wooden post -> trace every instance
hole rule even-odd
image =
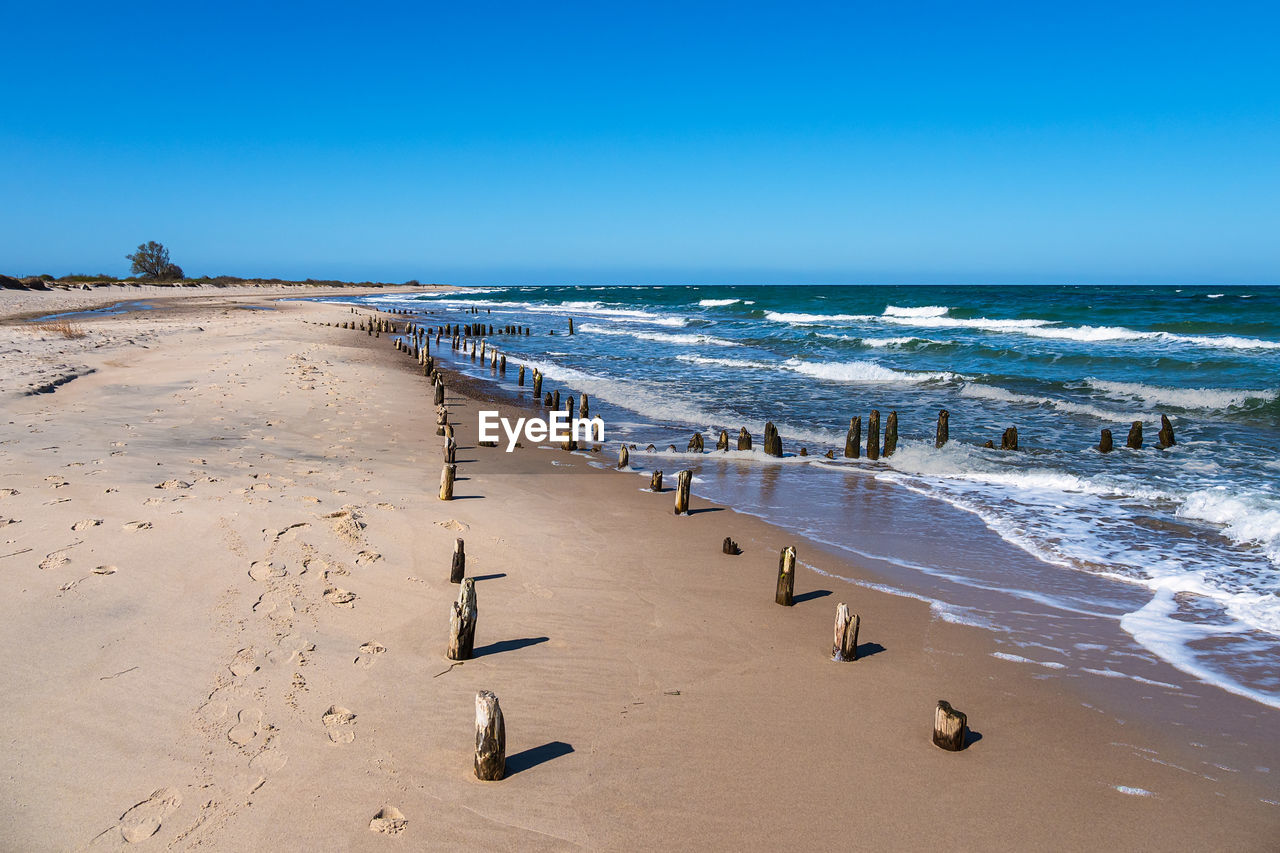
[[[877,410],[872,410],[869,416],[866,449],[866,455],[869,460],[878,460],[880,453],[880,412]]]
[[[1127,439],[1126,446],[1131,449],[1141,449],[1143,445],[1143,433],[1141,421],[1133,421]]]
[[[703,438],[701,433],[694,433],[689,442],[687,448],[687,452],[696,452],[701,453],[704,449]]]
[[[549,408],[554,410],[559,409],[561,404],[560,392],[557,388],[552,394],[552,403]]]
[[[650,491],[655,492],[661,492],[663,487],[663,471],[659,470],[655,470],[651,475]]]
[[[437,379],[434,392],[434,404],[439,405],[444,403],[445,393],[445,389],[443,381]]]
[[[453,604],[450,622],[450,636],[446,656],[451,660],[467,660],[471,658],[474,644],[474,637],[478,614],[474,577],[461,580],[461,587],[458,598]]]
[[[536,401],[542,397],[542,392],[541,388],[542,384],[542,375],[535,367],[533,374],[533,396]]]
[[[834,661],[855,661],[857,657],[858,634],[860,627],[860,616],[851,613],[847,605],[842,602],[837,605],[834,629],[834,637],[832,655]]]
[[[624,443],[621,447],[619,454],[618,469],[627,469],[629,466],[629,451],[627,446]]]
[[[445,435],[448,422],[448,416],[447,409],[440,405],[437,409],[436,423],[437,421],[437,435]]]
[[[453,491],[454,481],[456,474],[456,465],[452,464],[445,464],[442,469],[440,488],[440,499],[447,501],[453,499]]]
[[[1161,428],[1158,434],[1158,448],[1162,450],[1176,445],[1173,428],[1168,416],[1161,414]]]
[[[677,485],[675,501],[675,515],[688,514],[692,472],[686,470],[678,473],[677,478]]]
[[[851,418],[849,428],[847,433],[844,454],[844,458],[859,458],[861,454],[861,441],[862,421],[860,416]]]
[[[1110,429],[1101,429],[1100,440],[1097,450],[1104,454],[1112,452],[1113,448],[1113,437]]]
[[[474,760],[474,770],[476,777],[482,781],[499,781],[505,776],[505,748],[506,744],[504,719],[496,696],[492,691],[482,690],[476,694],[476,746]]]
[[[717,440],[716,449],[719,451],[727,451],[729,440],[727,430],[722,430]]]
[[[737,450],[752,450],[752,438],[750,433],[744,427],[740,429],[737,445]]]
[[[771,422],[767,422],[765,426],[764,451],[767,455],[778,457],[782,457],[783,453],[781,438],[776,428]]]
[[[938,414],[935,444],[935,448],[941,448],[949,441],[949,412],[943,408]]]
[[[796,558],[796,550],[794,546],[787,546],[781,550],[775,602],[783,606],[793,606],[794,581]]]
[[[587,393],[582,393],[579,406],[579,417],[583,419],[589,419],[589,401]]]
[[[736,542],[729,537],[726,537],[723,542],[722,547],[722,553],[729,555],[739,555],[742,553],[741,549]]]
[[[572,336],[574,333],[574,323],[572,318],[568,318],[568,334]]]
[[[895,452],[896,448],[898,428],[898,422],[896,410],[889,413],[886,423],[883,448],[883,456],[887,458]]]
[[[456,463],[456,456],[457,444],[454,438],[447,435],[444,444],[444,460],[446,464],[452,464]]]
[[[462,538],[457,538],[452,559],[450,578],[450,583],[461,583],[465,576],[465,564],[464,541]]]
[[[950,751],[959,751],[964,749],[968,734],[967,717],[964,713],[956,710],[946,700],[938,700],[935,715],[933,737],[933,743],[943,749]]]
[[[1011,427],[1003,431],[1000,450],[1007,450],[1016,451],[1018,448],[1018,435],[1016,427]]]
[[[518,386],[523,387],[525,383],[525,375],[526,369],[524,364],[521,364],[518,369],[518,380],[517,382]]]

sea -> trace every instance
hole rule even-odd
[[[344,301],[419,313],[424,324],[479,321],[532,327],[529,337],[494,336],[490,342],[509,358],[505,377],[444,347],[432,349],[451,366],[517,391],[517,364],[536,366],[546,375],[544,389],[589,396],[591,414],[604,418],[610,457],[621,442],[636,444],[632,472],[694,470],[694,494],[794,530],[866,569],[857,579],[840,577],[814,552],[800,561],[831,579],[926,600],[939,618],[992,630],[1007,648],[996,655],[1046,672],[1075,670],[1175,689],[1143,662],[1166,662],[1193,679],[1280,708],[1280,288],[1071,286],[513,286],[379,295]],[[861,416],[864,443],[870,410],[897,414],[899,437],[895,454],[876,460],[843,457],[850,418]],[[720,430],[728,431],[732,449],[743,426],[753,435],[753,452],[714,450]],[[780,431],[785,455],[779,460],[761,452],[767,420]],[[1169,417],[1177,443],[1162,450],[1156,445],[1162,415]],[[937,413],[949,412],[949,442],[935,447]],[[1143,423],[1142,449],[1125,447],[1133,421]],[[1017,427],[1017,451],[998,449],[1008,427]],[[1113,431],[1115,451],[1098,452],[1101,429]],[[705,453],[685,451],[695,430],[705,435]],[[1099,619],[1121,630],[1100,632]]]

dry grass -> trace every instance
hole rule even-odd
[[[85,337],[87,333],[83,328],[67,320],[59,320],[61,321],[47,322],[38,324],[34,327],[41,332],[51,334],[59,334],[68,339],[73,339]]]

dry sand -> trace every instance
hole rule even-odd
[[[648,494],[641,479],[559,450],[528,447],[513,454],[476,446],[474,383],[452,382],[448,403],[460,434],[458,500],[437,500],[441,455],[426,381],[382,338],[302,322],[344,319],[339,306],[279,302],[275,311],[244,310],[235,303],[269,305],[264,294],[198,294],[178,307],[83,320],[93,345],[1,326],[0,575],[3,579],[4,756],[0,784],[0,849],[17,850],[206,848],[219,850],[548,849],[922,849],[1277,849],[1280,793],[1263,766],[1280,774],[1279,713],[1201,685],[1202,720],[1170,719],[1150,686],[1038,680],[1032,668],[994,659],[986,631],[936,620],[926,604],[849,586],[802,568],[793,609],[772,603],[778,548],[797,543],[803,559],[858,572],[819,548],[762,522],[695,499],[693,516],[673,517],[671,494]],[[455,537],[463,537],[480,604],[475,658],[452,668],[444,656],[450,605],[449,563]],[[482,784],[471,774],[476,690],[495,690],[506,714],[509,778]],[[934,704],[941,697],[967,712],[980,739],[958,754],[929,743]],[[867,657],[849,664],[830,661],[831,619],[841,599],[862,615]],[[80,377],[34,396],[51,363]],[[0,314],[37,310],[0,295]],[[719,553],[726,534],[743,545],[741,557]]]

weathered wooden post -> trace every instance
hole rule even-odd
[[[1111,430],[1105,428],[1101,430],[1099,446],[1096,448],[1099,452],[1104,454],[1112,452],[1113,448],[1113,438]]]
[[[452,558],[450,578],[450,583],[461,583],[465,576],[465,564],[464,541],[462,538],[457,538]]]
[[[446,436],[444,444],[444,461],[448,464],[454,464],[456,461],[456,456],[457,444],[455,439],[450,436]]]
[[[518,369],[518,378],[517,382],[518,386],[523,387],[525,383],[525,375],[526,369],[524,364],[521,364]]]
[[[730,537],[726,537],[723,542],[722,547],[722,553],[728,555],[739,555],[742,553],[741,549],[735,541]]]
[[[690,490],[692,475],[691,471],[686,470],[678,473],[677,478],[677,486],[675,500],[675,515],[688,514],[689,508]]]
[[[937,422],[937,427],[935,443],[935,447],[940,449],[949,441],[949,412],[944,409],[939,411]]]
[[[859,458],[861,454],[861,439],[862,421],[860,416],[851,418],[849,428],[846,437],[844,452],[844,458]]]
[[[505,354],[502,354],[499,358],[499,373],[505,376],[506,372],[507,360]]]
[[[655,492],[661,492],[663,487],[663,471],[657,470],[651,473],[650,491]]]
[[[542,397],[542,375],[538,369],[534,367],[533,376],[533,396],[536,401]]]
[[[860,616],[851,613],[847,605],[842,602],[837,605],[834,628],[834,637],[832,655],[834,661],[855,661],[857,657],[858,635],[860,627]]]
[[[779,564],[775,602],[783,606],[793,606],[794,581],[796,560],[796,550],[794,546],[787,546],[781,550]]]
[[[500,781],[505,775],[505,722],[496,696],[492,691],[482,690],[476,694],[476,746],[474,760],[474,770],[476,777],[482,781]]]
[[[764,451],[767,455],[778,457],[783,456],[782,443],[779,433],[772,422],[767,422],[765,426]]]
[[[686,449],[687,452],[695,452],[702,453],[704,450],[703,438],[701,432],[698,433],[694,433],[690,440]]]
[[[968,733],[967,717],[964,713],[956,710],[946,700],[938,700],[935,714],[933,736],[933,743],[943,749],[950,751],[959,751],[965,748]]]
[[[453,499],[453,489],[456,472],[456,464],[445,464],[442,469],[440,488],[440,500],[448,501]]]
[[[438,379],[435,386],[434,393],[434,405],[440,405],[444,403],[445,395],[445,387],[443,381]]]
[[[1143,445],[1143,433],[1141,421],[1133,421],[1128,436],[1126,446],[1131,449],[1141,449]]]
[[[889,414],[886,423],[883,447],[883,456],[887,458],[895,452],[896,448],[898,428],[898,422],[896,410],[892,410]]]
[[[868,421],[868,430],[866,448],[866,455],[869,460],[878,460],[880,453],[880,412],[877,410],[871,410]]]
[[[722,430],[719,435],[716,445],[716,451],[727,451],[729,440],[727,430]]]
[[[474,636],[478,614],[474,578],[466,578],[461,581],[461,587],[458,598],[452,605],[450,624],[450,636],[447,651],[448,659],[457,661],[471,659],[474,645]]]
[[[1176,445],[1173,428],[1168,416],[1161,414],[1161,428],[1158,434],[1158,448],[1162,450]]]
[[[618,466],[617,464],[618,469],[627,469],[629,466],[629,450],[625,443],[620,447]]]
[[[589,401],[587,393],[583,393],[581,396],[579,408],[579,417],[583,419],[589,418]]]
[[[568,318],[568,334],[573,336],[574,332],[574,323],[573,318]]]
[[[1010,427],[1002,434],[1000,450],[1005,450],[1014,451],[1018,450],[1018,435],[1016,427]]]
[[[740,429],[737,444],[737,448],[739,451],[752,449],[752,438],[750,433],[744,427]]]
[[[557,388],[552,394],[552,403],[550,408],[554,410],[560,408],[561,402],[560,392]]]
[[[553,400],[552,393],[549,391],[544,394],[543,403],[543,407],[547,409],[553,408]]]

